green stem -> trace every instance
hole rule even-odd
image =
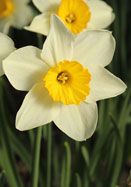
[[[48,145],[47,152],[47,187],[51,187],[51,162],[52,148],[52,128],[51,123],[48,127],[48,136],[47,134],[48,139],[47,137],[48,144],[47,147]]]
[[[38,187],[39,175],[39,170],[40,154],[41,141],[42,131],[42,127],[39,127],[37,130],[35,141],[34,146],[34,154],[33,154],[34,156],[32,162],[32,178],[31,187]]]
[[[79,174],[77,172],[76,175],[76,179],[77,187],[82,187],[81,179]]]
[[[65,142],[64,145],[66,149],[66,182],[65,187],[69,187],[70,186],[71,176],[71,153],[70,146],[68,142]]]
[[[66,175],[66,169],[65,171],[66,166],[65,155],[62,161],[62,165],[61,176],[61,182],[60,187],[65,187]]]

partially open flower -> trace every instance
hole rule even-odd
[[[19,49],[14,52],[3,61],[3,65],[5,73],[11,83],[16,89],[21,90],[29,91],[25,98],[21,107],[17,114],[16,121],[16,128],[20,130],[26,130],[34,128],[53,121],[57,126],[59,128],[69,136],[74,139],[80,141],[84,140],[90,137],[93,133],[95,131],[98,117],[96,101],[116,96],[125,91],[126,86],[120,79],[116,77],[103,67],[107,66],[111,62],[115,48],[115,41],[111,33],[107,31],[85,31],[76,37],[69,32],[58,18],[54,16],[52,19],[51,29],[48,37],[44,44],[42,51],[36,47],[30,46]]]
[[[72,33],[77,34],[84,30],[85,29],[102,29],[107,27],[113,22],[114,18],[115,17],[111,7],[101,0],[45,0],[33,0],[35,6],[43,13],[37,16],[36,16],[29,27],[26,27],[26,29],[32,31],[46,35],[48,35],[48,34],[50,27],[50,20],[51,14],[57,14]]]
[[[0,33],[0,76],[2,76],[4,74],[2,66],[2,60],[6,58],[9,54],[15,50],[14,42],[10,39],[12,38],[10,38],[6,35],[2,33]]]
[[[3,32],[7,34],[9,30],[10,26],[16,27],[17,28],[21,28],[28,24],[32,20],[33,16],[33,12],[31,8],[28,4],[29,0],[1,0],[0,3],[0,32]]]

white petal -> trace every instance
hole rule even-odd
[[[82,32],[76,39],[74,45],[74,59],[77,60],[84,65],[88,67],[91,66],[99,65],[102,66],[107,66],[112,60],[114,54],[115,48],[115,40],[112,35],[111,32],[107,31],[84,31],[86,32]]]
[[[48,70],[48,66],[41,60],[40,56],[41,52],[42,51],[37,48],[32,46],[28,46],[17,50],[14,52],[8,57],[3,61],[3,67],[6,75],[11,83],[16,89],[21,90],[29,90],[34,84],[42,79],[44,75],[47,71]]]
[[[56,10],[60,2],[60,0],[33,0],[34,5],[40,10],[40,12],[48,11],[52,10]]]
[[[88,0],[87,3],[89,5],[91,13],[91,17],[90,21],[87,26],[90,29],[98,29],[107,28],[114,20],[115,16],[112,9],[106,2],[99,0]]]
[[[119,95],[125,91],[126,87],[126,86],[123,81],[112,74],[107,70],[106,69],[101,67],[98,67],[91,70],[92,78],[90,86],[90,94],[86,101],[88,102],[92,100],[92,101],[96,101],[108,98],[114,97],[118,95]]]
[[[0,32],[5,33],[3,34],[8,34],[9,32],[10,27],[12,24],[12,20],[10,19],[3,19],[1,20],[0,21]]]
[[[10,38],[6,35],[2,33],[0,33],[0,76],[4,74],[2,66],[2,60],[6,58],[9,54],[15,50],[14,42],[13,42],[11,38]]]
[[[27,30],[38,33],[45,35],[48,35],[50,27],[50,17],[52,12],[47,12],[42,14],[41,14],[35,17],[32,22],[30,26],[25,27]]]
[[[47,39],[44,44],[42,52],[42,59],[50,65],[52,66],[57,63],[63,60],[70,60],[72,59],[73,51],[73,46],[72,44],[74,36],[66,29],[64,25],[57,16],[53,15],[51,19],[51,28],[48,36]]]
[[[21,28],[25,26],[30,23],[34,15],[33,9],[24,1],[15,0],[15,10],[11,18],[12,22],[12,26],[19,28]]]
[[[39,83],[32,88],[26,96],[24,100],[22,105],[17,114],[16,121],[16,127],[17,129],[22,131],[24,130],[28,130],[36,127],[41,126],[50,122],[59,114],[60,106],[58,105],[54,102],[53,101],[49,95],[47,90],[44,88],[44,84],[43,83]]]
[[[82,141],[87,139],[87,138],[91,137],[94,132],[96,128],[98,117],[97,111],[97,107],[96,103],[86,104],[88,103],[81,103],[79,106],[75,105],[70,105],[66,106],[63,105],[61,109],[60,114],[54,121],[58,128],[68,135],[70,137],[78,141]]]

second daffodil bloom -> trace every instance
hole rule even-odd
[[[11,38],[10,38],[6,35],[2,33],[0,33],[0,76],[2,76],[4,74],[2,66],[2,60],[4,60],[9,54],[15,50],[14,42],[13,42]]]
[[[108,27],[113,21],[115,16],[111,7],[103,1],[101,0],[33,0],[33,1],[35,5],[39,10],[39,11],[43,13],[37,16],[36,16],[29,27],[26,27],[26,29],[32,31],[46,35],[48,35],[50,27],[50,20],[51,14],[55,14],[58,15],[72,33],[77,34],[84,30],[85,29],[102,29]]]
[[[96,128],[98,117],[97,106],[96,101],[116,96],[125,91],[126,86],[120,79],[116,77],[103,67],[107,66],[111,62],[115,48],[115,42],[111,33],[107,31],[86,31],[75,37],[68,31],[58,17],[54,16],[52,19],[52,26],[48,37],[44,44],[42,51],[36,47],[28,46],[17,50],[3,61],[3,65],[5,73],[12,85],[18,90],[29,91],[25,98],[21,107],[17,114],[16,121],[16,128],[23,131],[34,128],[53,121],[59,129],[60,129],[70,137],[76,140],[81,141],[85,140],[92,135]]]
[[[33,16],[33,12],[30,6],[28,5],[29,1],[30,0],[0,0],[0,32],[3,32],[7,34],[9,30],[10,26],[16,27],[17,28],[21,28],[28,24],[32,20]]]

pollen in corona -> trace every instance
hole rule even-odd
[[[69,61],[65,60],[61,62],[60,62],[56,65],[55,66],[50,68],[47,73],[43,79],[45,86],[47,89],[50,95],[54,101],[60,102],[67,105],[70,104],[79,104],[86,99],[86,98],[89,94],[90,90],[90,84],[91,76],[88,70],[82,66],[79,62],[75,61]]]
[[[61,0],[61,2],[58,9],[57,13],[58,15],[64,22],[70,31],[76,34],[80,33],[82,30],[86,28],[91,16],[91,14],[90,10],[88,6],[84,0]]]
[[[13,13],[14,9],[14,4],[12,0],[0,0],[0,18],[4,18],[9,16]]]

